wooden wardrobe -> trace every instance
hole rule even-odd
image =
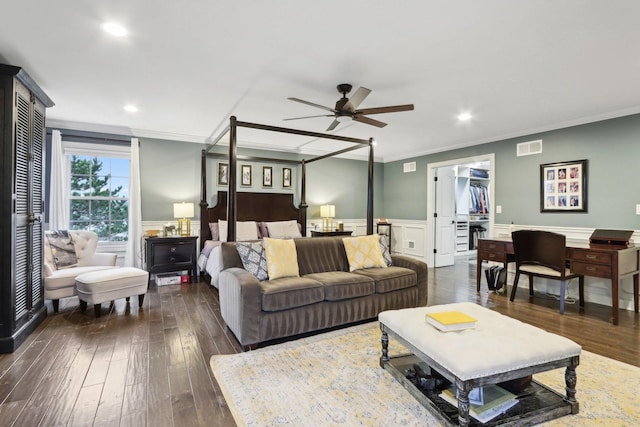
[[[47,313],[43,297],[43,176],[45,135],[45,109],[54,105],[50,99],[22,68],[0,64],[0,215],[0,353],[13,352],[46,317]]]

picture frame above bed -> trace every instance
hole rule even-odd
[[[252,166],[250,165],[242,165],[241,168],[241,185],[244,186],[251,186],[252,184]]]
[[[219,162],[218,165],[218,186],[223,186],[228,185],[228,164],[226,163]]]
[[[270,166],[263,166],[262,171],[262,186],[265,187],[269,188],[273,186],[273,168]]]
[[[292,185],[292,169],[287,167],[283,167],[282,170],[282,187],[285,188],[290,188]]]

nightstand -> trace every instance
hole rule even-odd
[[[145,257],[146,269],[150,274],[188,270],[191,276],[195,277],[197,269],[196,244],[198,236],[180,236],[178,237],[150,237],[145,239],[145,246],[146,252]]]
[[[350,231],[321,231],[311,230],[311,237],[318,237],[339,236],[351,236],[352,232]]]

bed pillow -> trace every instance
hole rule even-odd
[[[268,228],[267,230],[266,222],[262,221],[261,220],[258,224],[259,236],[260,238],[269,237]]]
[[[388,267],[382,255],[378,234],[371,235],[343,238],[346,253],[349,264],[350,271],[354,271],[360,269],[375,267]]]
[[[219,225],[218,223],[209,223],[209,226],[211,234],[211,240],[218,241],[220,240]]]
[[[245,270],[250,272],[260,281],[269,280],[268,273],[267,262],[264,247],[262,242],[239,242],[235,244]]]
[[[268,274],[270,281],[282,277],[299,277],[299,272],[295,242],[290,239],[276,239],[265,237],[263,240],[265,250]]]
[[[258,230],[257,225],[255,221],[236,221],[236,241],[245,241],[258,240]],[[219,227],[220,241],[227,241],[228,231],[228,222],[225,220],[218,220]]]
[[[386,266],[391,266],[392,264],[392,260],[389,247],[387,245],[387,241],[385,236],[381,235],[379,235],[379,241],[380,247],[384,261],[385,261]]]
[[[296,220],[291,220],[287,221],[266,222],[266,226],[268,231],[268,236],[272,238],[297,238],[302,237],[298,224]]]

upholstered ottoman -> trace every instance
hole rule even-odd
[[[149,273],[141,269],[129,267],[123,267],[108,270],[98,271],[82,274],[76,277],[76,282],[77,294],[79,298],[82,311],[86,311],[88,303],[94,304],[96,318],[100,316],[101,303],[114,300],[125,297],[128,302],[130,296],[138,295],[139,307],[142,306],[147,289]]]

